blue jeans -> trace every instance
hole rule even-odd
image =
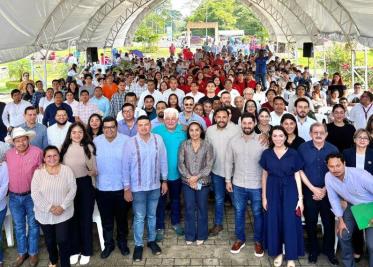
[[[31,256],[38,254],[38,246],[39,238],[40,234],[39,225],[35,219],[34,210],[33,212],[34,204],[30,194],[23,196],[19,196],[9,192],[9,208],[11,212],[13,219],[16,238],[17,244],[17,250],[19,255],[23,255],[28,254]],[[28,232],[28,238],[26,235],[26,218],[27,216]]]
[[[211,173],[212,183],[214,193],[215,197],[215,219],[214,224],[222,226],[223,225],[224,215],[224,202],[225,198],[226,190],[225,178],[220,176],[213,173]],[[230,197],[232,198],[232,196],[230,193]]]
[[[344,230],[339,238],[340,243],[342,251],[342,261],[345,267],[352,267],[356,266],[353,255],[352,236],[354,230],[357,226],[349,205],[343,213],[343,219],[347,227],[348,231]],[[367,248],[369,256],[369,267],[373,267],[373,228],[371,227],[365,230]]]
[[[255,74],[255,79],[257,83],[261,83],[263,90],[266,89],[266,75],[264,72],[263,74],[259,73],[257,74]]]
[[[1,230],[2,229],[3,223],[6,215],[7,209],[7,207],[6,207],[1,211],[0,212],[0,228]],[[2,232],[0,229],[0,258],[0,262],[3,262],[3,245]]]
[[[156,209],[158,204],[158,200],[160,195],[160,189],[154,189],[156,190],[134,192],[132,193],[133,197],[133,204],[134,222],[133,220],[134,238],[135,246],[144,246],[143,239],[144,228],[145,220],[145,216],[147,219],[147,224],[148,242],[155,241],[156,233]]]
[[[206,240],[208,237],[208,201],[209,187],[204,185],[200,190],[194,190],[189,185],[183,184],[184,203],[185,213],[185,241]]]
[[[254,240],[257,242],[262,244],[263,238],[263,223],[262,196],[262,189],[251,189],[240,187],[233,185],[233,198],[235,209],[235,234],[237,239],[243,242],[247,241],[246,240],[245,231],[245,219],[247,204],[248,200],[250,200],[254,221]]]
[[[176,225],[180,223],[180,208],[181,210],[180,204],[181,186],[182,184],[181,179],[171,181],[167,181],[168,187],[168,192],[170,200],[171,208],[171,223],[172,225]],[[157,208],[156,219],[156,229],[165,229],[165,212],[167,200],[167,194],[160,196]]]

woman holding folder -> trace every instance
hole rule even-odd
[[[356,168],[368,171],[369,173],[373,175],[373,149],[369,148],[369,144],[371,140],[370,135],[368,131],[364,129],[358,129],[355,133],[353,137],[355,147],[347,149],[343,151],[343,155],[345,159],[347,167],[356,167]],[[356,229],[353,233],[352,240],[354,251],[354,256],[355,262],[359,262],[363,253],[364,244],[364,240],[363,231]]]

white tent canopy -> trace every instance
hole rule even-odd
[[[84,50],[88,47],[117,47],[130,43],[137,27],[151,10],[162,4],[163,0],[0,0],[0,37],[0,62],[4,62],[19,59],[41,49],[52,50],[66,49],[71,44],[75,44],[80,50]],[[303,42],[313,42],[318,43],[323,39],[342,41],[356,41],[368,47],[373,47],[373,32],[370,28],[373,24],[373,1],[369,0],[242,0],[243,3],[249,6],[268,30],[273,41],[291,43],[300,47]]]

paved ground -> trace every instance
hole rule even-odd
[[[147,248],[144,249],[143,262],[132,262],[133,243],[132,232],[129,237],[129,245],[131,252],[131,256],[123,257],[117,248],[107,260],[100,259],[100,254],[98,238],[96,234],[94,240],[94,255],[91,259],[89,266],[99,267],[103,266],[107,267],[112,266],[161,266],[165,267],[172,266],[266,266],[273,266],[273,260],[266,255],[262,258],[256,258],[254,255],[254,249],[252,244],[253,232],[253,226],[250,216],[248,216],[246,224],[248,242],[246,243],[246,247],[242,249],[240,254],[234,255],[230,253],[230,249],[231,245],[234,241],[234,214],[232,207],[226,207],[226,219],[223,232],[219,236],[208,239],[203,246],[198,246],[194,244],[190,246],[186,245],[183,237],[176,237],[176,236],[168,223],[164,241],[160,245],[164,253],[159,256],[153,256]],[[302,258],[297,262],[297,266],[321,266],[325,267],[330,266],[325,256],[320,256],[317,265],[309,265],[306,257]],[[41,243],[40,261],[39,266],[43,267],[48,265],[48,256],[42,238]],[[5,266],[10,266],[10,260],[14,260],[16,256],[16,252],[15,248],[5,248]],[[212,204],[210,204],[209,225],[212,225],[212,213],[213,209]],[[368,266],[367,260],[363,260],[357,267]],[[23,265],[28,267],[28,261]]]

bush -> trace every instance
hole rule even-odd
[[[5,84],[5,86],[9,89],[14,89],[19,87],[17,86],[21,83],[18,81],[7,81]]]

